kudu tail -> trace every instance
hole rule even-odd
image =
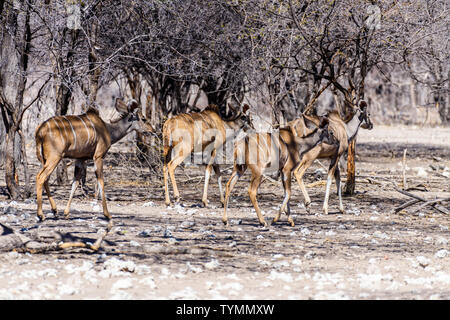
[[[45,160],[43,154],[43,141],[44,136],[42,132],[42,126],[39,126],[36,130],[35,134],[35,138],[36,150],[37,159],[43,164],[45,163]]]

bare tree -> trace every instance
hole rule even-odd
[[[9,196],[13,199],[28,197],[31,193],[24,137],[21,124],[25,112],[41,94],[41,90],[46,85],[47,81],[41,87],[35,99],[26,105],[24,105],[24,95],[27,85],[32,36],[33,32],[31,26],[31,16],[33,1],[2,1],[0,4],[2,13],[1,20],[2,29],[0,41],[1,45],[0,88],[0,108],[4,126],[6,130],[5,149],[5,179]],[[25,182],[25,189],[21,191],[18,184],[18,169],[19,163],[23,163]]]
[[[450,11],[450,7],[447,1],[437,1],[417,0],[415,5],[407,4],[403,4],[404,17],[401,21],[403,28],[407,31],[402,34],[407,37],[404,40],[403,52],[404,66],[409,73],[413,80],[430,88],[430,93],[427,104],[432,107],[437,107],[442,123],[446,124],[450,123],[450,105],[449,100],[450,88],[449,84],[450,68],[450,51],[449,42],[450,22],[449,17]],[[423,10],[417,10],[418,5]]]

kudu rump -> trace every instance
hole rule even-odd
[[[328,132],[328,119],[322,117],[319,128],[310,129],[305,124],[303,119],[296,120],[292,121],[288,127],[272,133],[252,133],[236,143],[234,153],[234,166],[232,174],[226,185],[226,191],[224,207],[224,212],[222,220],[225,225],[228,225],[227,210],[230,194],[238,180],[249,167],[252,173],[248,191],[250,199],[256,212],[260,224],[267,227],[267,224],[258,205],[256,195],[264,173],[271,171],[279,172],[281,175],[285,196],[279,212],[272,222],[277,222],[281,214],[284,210],[288,217],[288,222],[294,227],[294,222],[290,216],[290,211],[289,200],[291,192],[291,172],[300,161],[303,154],[310,150],[323,141],[330,143]]]
[[[115,107],[120,114],[118,118],[108,123],[104,122],[96,109],[90,107],[84,115],[55,116],[45,121],[36,129],[35,136],[37,157],[43,166],[36,176],[37,214],[42,222],[45,218],[42,208],[42,186],[46,190],[51,206],[52,211],[57,214],[56,204],[51,196],[48,181],[50,176],[62,158],[76,159],[73,183],[68,203],[63,213],[68,218],[72,198],[81,178],[81,174],[85,167],[85,161],[93,158],[98,187],[102,199],[103,213],[109,222],[108,231],[112,226],[112,218],[107,208],[104,188],[103,169],[103,160],[111,145],[115,143],[134,130],[142,131],[151,129],[148,124],[144,124],[138,109],[138,103],[133,99],[127,104],[116,98]]]
[[[208,206],[207,191],[212,167],[218,178],[221,202],[224,202],[221,180],[221,175],[217,157],[225,145],[233,142],[234,138],[242,131],[244,131],[251,127],[248,104],[243,106],[242,112],[233,109],[229,106],[229,112],[225,114],[215,105],[210,105],[201,112],[182,114],[177,115],[167,120],[163,126],[163,135],[164,157],[163,171],[165,194],[165,201],[166,205],[170,205],[170,200],[168,180],[169,175],[173,189],[173,194],[177,203],[181,200],[174,174],[176,167],[182,163],[187,157],[194,153],[194,162],[204,164],[206,164],[204,187],[202,201],[204,206]],[[195,154],[201,153],[200,159],[196,158]]]

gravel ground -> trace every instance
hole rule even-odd
[[[449,198],[450,154],[450,128],[392,127],[376,126],[373,131],[360,131],[357,150],[357,195],[344,198],[345,214],[338,213],[335,191],[330,197],[330,215],[321,214],[321,203],[324,193],[323,183],[308,189],[313,202],[311,213],[307,213],[302,205],[302,194],[294,182],[291,204],[296,225],[290,228],[284,215],[280,222],[267,228],[260,228],[247,194],[249,175],[242,177],[232,195],[229,214],[230,226],[226,229],[221,222],[222,209],[219,204],[217,183],[211,178],[209,208],[198,208],[203,184],[201,169],[177,169],[184,206],[165,207],[161,181],[145,172],[128,178],[122,173],[128,169],[114,165],[105,170],[106,187],[109,208],[116,222],[97,253],[81,248],[42,253],[0,252],[0,299],[291,299],[450,299],[450,276],[449,217],[427,206],[420,209],[420,203],[393,214],[393,209],[411,199],[394,190],[390,181],[401,182],[401,162],[403,150],[407,149],[407,176],[410,192],[428,199],[438,197]],[[37,223],[35,197],[25,201],[11,201],[0,195],[0,222],[8,225],[19,234],[47,243],[63,240],[95,241],[98,231],[105,227],[99,203],[78,194],[74,200],[70,219],[55,219],[44,197],[44,211],[49,218],[43,223]],[[263,181],[257,198],[268,222],[274,216],[282,200],[281,184]],[[324,179],[325,170],[317,162],[307,173],[306,184]],[[71,188],[52,186],[61,214]],[[93,175],[90,167],[88,184],[94,185]],[[118,146],[107,159],[111,165]],[[0,189],[5,186],[4,180],[0,180]],[[0,170],[0,179],[4,179],[4,172]],[[39,169],[35,162],[33,174]]]

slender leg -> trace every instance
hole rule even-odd
[[[336,158],[335,158],[331,160],[330,166],[328,172],[326,187],[325,196],[324,200],[323,207],[324,214],[328,214],[328,204],[329,196],[332,180],[333,177],[336,169],[337,163]]]
[[[213,167],[215,174],[217,177],[219,190],[220,196],[220,200],[223,206],[225,201],[224,198],[222,182],[222,176],[221,174],[219,165],[215,164],[217,165],[213,165]]]
[[[48,189],[48,184],[47,180],[58,164],[62,158],[54,156],[56,157],[49,157],[46,161],[43,167],[39,172],[36,177],[36,183],[37,205],[37,215],[41,221],[45,220],[45,217],[43,213],[42,206],[42,187],[44,186],[49,197],[52,208],[52,210],[56,211],[56,205],[53,199],[51,199],[50,193]]]
[[[339,164],[336,168],[334,175],[336,183],[336,185],[339,201],[339,210],[341,213],[345,213],[342,200],[342,192],[340,182],[340,173]]]
[[[259,208],[256,196],[257,194],[257,190],[261,182],[262,178],[262,174],[259,172],[254,171],[252,174],[250,185],[248,191],[250,199],[254,207],[257,214],[258,219],[261,225],[262,225],[267,228],[267,224],[262,214],[260,208]]]
[[[85,162],[80,160],[76,160],[75,164],[74,175],[74,179],[73,177],[71,192],[66,207],[64,211],[65,218],[68,219],[69,217],[71,203],[75,192],[80,182],[83,177],[83,173],[85,172]]]
[[[103,159],[104,158],[101,157],[94,159],[95,174],[96,174],[99,191],[101,195],[102,201],[103,213],[104,215],[107,219],[109,221],[107,229],[108,231],[112,228],[113,222],[112,223],[112,218],[107,208],[106,197],[104,187],[103,166]]]
[[[304,205],[308,212],[308,208],[311,203],[311,201],[308,193],[304,185],[303,180],[303,176],[307,169],[310,167],[314,160],[307,160],[303,161],[302,159],[302,161],[298,167],[293,172],[296,179],[299,185],[305,200],[305,201]]]
[[[46,191],[49,201],[51,205],[51,209],[54,214],[55,218],[57,217],[57,209],[56,204],[52,196],[51,195],[50,189],[48,183],[48,179],[49,181],[48,177],[47,179],[44,183],[44,187]]]
[[[87,165],[85,161],[82,162],[83,165],[82,170],[84,170],[80,173],[80,177],[79,181],[81,188],[82,193],[85,198],[88,198],[88,189],[86,183],[87,169]],[[97,188],[95,188],[95,198],[97,198],[97,192],[98,192]],[[75,164],[75,170],[76,168],[76,162]]]
[[[232,190],[242,174],[244,173],[246,169],[245,166],[238,166],[241,168],[235,167],[229,180],[226,185],[225,197],[224,202],[224,213],[222,219],[222,221],[227,227],[228,225],[227,211],[229,199]]]
[[[279,219],[282,213],[282,212],[286,212],[288,218],[288,222],[293,226],[295,225],[293,220],[291,216],[290,215],[290,208],[291,186],[291,172],[282,172],[281,175],[283,184],[284,192],[284,198],[279,211],[273,220],[272,223],[276,223]]]
[[[165,203],[168,207],[170,204],[169,186],[168,183],[168,163],[170,160],[171,149],[170,148],[166,151],[165,149],[165,152],[163,168],[164,187],[165,189]]]
[[[209,182],[210,177],[212,168],[213,167],[213,163],[215,159],[216,153],[216,149],[214,149],[211,154],[211,156],[206,167],[205,172],[204,190],[203,191],[202,202],[205,208],[206,207],[208,206],[207,194]]]
[[[182,163],[182,162],[185,158],[182,153],[181,155],[178,155],[168,163],[168,170],[167,168],[171,181],[175,200],[176,204],[180,202],[180,196],[175,178],[175,174],[174,173],[177,166]]]

